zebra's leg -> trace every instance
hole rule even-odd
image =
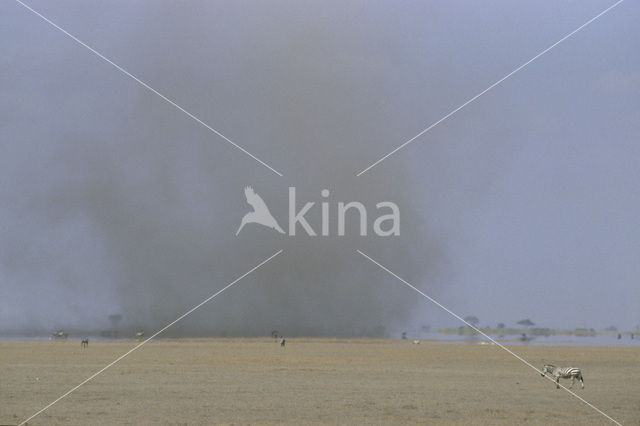
[[[559,382],[560,376],[556,376],[556,381],[557,389],[561,388],[560,387]]]
[[[584,389],[584,382],[582,374],[580,374],[580,376],[581,388]]]
[[[573,389],[572,388],[575,382],[575,376],[572,376],[571,379],[572,381],[570,386],[569,389]]]

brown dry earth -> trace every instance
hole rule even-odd
[[[187,339],[154,341],[148,343],[28,423],[33,425],[56,424],[98,425],[107,424],[345,424],[525,424],[612,424],[605,417],[564,390],[556,390],[554,384],[498,347],[489,345],[425,344],[415,345],[389,340],[288,339],[284,349],[273,339]],[[52,342],[0,342],[0,424],[18,424],[137,344],[131,341],[91,342],[88,349],[81,349],[79,341]],[[640,424],[640,347],[572,347],[512,346],[512,350],[538,367],[544,361],[555,364],[580,366],[584,373],[586,388],[573,387],[577,394],[623,424]]]

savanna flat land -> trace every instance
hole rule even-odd
[[[32,420],[29,424],[75,424],[79,425],[126,424],[344,424],[395,424],[410,423],[433,424],[611,424],[600,414],[541,376],[496,346],[455,344],[439,345],[425,344],[415,345],[389,340],[288,339],[284,349],[273,339],[185,339],[152,341],[148,343]],[[0,424],[17,424],[134,346],[134,341],[90,342],[89,349],[81,349],[79,340],[44,342],[0,341]],[[583,369],[586,388],[574,387],[575,392],[623,424],[640,424],[640,347],[569,347],[513,346],[512,350],[537,366],[544,361],[560,365],[576,365]]]

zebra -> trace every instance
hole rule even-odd
[[[61,330],[59,330],[51,334],[54,339],[67,339],[69,334]]]
[[[83,338],[81,341],[81,347],[86,348],[87,348],[89,343],[89,339],[87,338]]]
[[[543,377],[547,373],[551,374],[555,379],[558,390],[560,388],[559,381],[560,378],[568,379],[571,378],[572,380],[571,386],[568,388],[572,388],[576,378],[577,379],[580,380],[582,389],[584,389],[584,381],[583,376],[580,369],[575,367],[565,367],[563,368],[548,364],[545,364],[542,369],[541,374]]]
[[[286,342],[284,337],[282,337],[280,341],[280,346],[283,347],[284,347]]]
[[[144,336],[144,332],[142,331],[137,331],[135,335],[138,341],[142,341],[142,340]]]

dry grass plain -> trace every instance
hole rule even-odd
[[[185,339],[152,341],[145,345],[31,421],[31,425],[58,424],[96,425],[109,424],[344,424],[405,424],[608,424],[604,417],[563,390],[556,390],[553,384],[496,346],[452,344],[407,344],[390,340],[289,339],[283,349],[272,339]],[[52,342],[0,342],[0,424],[17,424],[135,345],[133,341],[91,342],[88,349],[81,349],[79,341]],[[577,393],[623,424],[640,424],[640,347],[568,347],[514,346],[513,350],[537,366],[544,360],[558,365],[575,364],[583,369],[586,388],[574,387]]]

